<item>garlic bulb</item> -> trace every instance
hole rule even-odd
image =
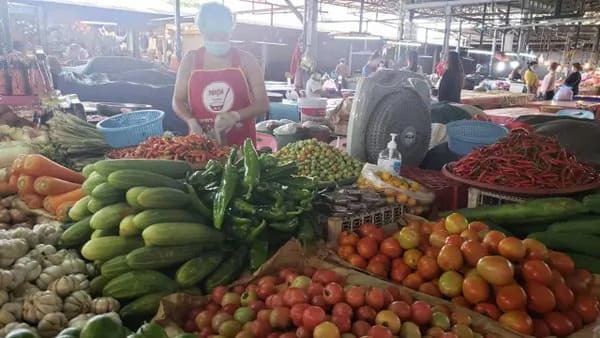
[[[17,259],[22,257],[26,255],[29,250],[29,246],[26,240],[18,238],[14,239],[4,239],[0,240],[0,267],[6,268],[11,266]]]
[[[16,330],[22,329],[23,330],[27,330],[35,334],[37,334],[37,329],[33,327],[26,323],[22,323],[12,322],[14,323],[10,323],[3,327],[0,331],[0,337],[4,337],[10,333]]]
[[[63,276],[55,280],[48,285],[48,290],[55,292],[59,297],[65,297],[69,295],[74,291],[78,290],[78,280],[72,276]]]
[[[118,312],[120,309],[120,303],[115,299],[111,297],[100,297],[93,300],[91,308],[93,312],[97,314],[101,314],[111,312]]]
[[[7,291],[3,290],[0,289],[0,307],[9,301],[9,295]]]
[[[82,259],[78,258],[65,258],[62,262],[61,266],[62,266],[66,274],[70,274],[85,273],[87,272],[86,265],[86,264]]]
[[[65,275],[64,270],[61,266],[51,266],[44,269],[38,278],[36,283],[40,289],[45,290],[47,289],[49,284],[53,281]]]
[[[34,300],[33,295],[26,296],[23,302],[23,310],[22,314],[23,320],[27,322],[32,324],[36,324],[39,320],[36,313],[34,304]]]
[[[89,281],[87,276],[83,274],[75,274],[70,276],[77,280],[77,284],[78,284],[77,290],[89,291],[90,285],[90,281]]]
[[[22,301],[28,296],[32,295],[39,291],[41,291],[35,285],[26,282],[17,288],[12,292],[11,299],[13,302]]]
[[[59,241],[61,233],[58,229],[58,224],[60,223],[54,224],[47,223],[43,224],[38,224],[34,226],[33,231],[40,236],[40,242],[47,243],[56,246]]]
[[[48,337],[48,338],[57,336],[59,332],[63,329],[68,325],[68,321],[64,314],[59,312],[55,312],[46,314],[39,322],[37,328],[40,336],[44,338]]]
[[[82,313],[89,313],[92,305],[92,298],[87,292],[83,291],[76,291],[66,298],[64,301],[63,311],[67,318],[69,319],[73,318]]]
[[[13,302],[12,302],[4,304],[1,309],[0,307],[0,312],[5,311],[13,316],[16,320],[16,321],[20,321],[22,318],[23,307],[21,303]]]
[[[12,312],[9,311],[3,307],[1,308],[0,309],[0,326],[3,326],[8,324],[13,323],[17,321],[17,319]]]
[[[14,228],[10,231],[12,238],[20,238],[25,240],[28,244],[31,249],[40,243],[40,239],[38,234],[33,231],[32,229],[24,227],[16,227],[18,228]]]
[[[27,271],[26,277],[26,281],[32,281],[38,278],[42,271],[42,267],[38,261],[27,256],[19,258],[15,263],[15,266],[21,266]]]
[[[93,313],[84,313],[86,314],[81,314],[75,317],[70,320],[68,326],[71,327],[79,328],[79,329],[83,328],[88,321],[90,319],[96,315]]]
[[[41,291],[33,294],[33,304],[35,308],[36,317],[40,320],[42,318],[48,313],[59,312],[63,309],[63,302],[61,298],[53,292],[49,291]]]
[[[0,290],[13,290],[17,288],[25,282],[26,275],[26,271],[20,268],[10,270],[0,270]]]

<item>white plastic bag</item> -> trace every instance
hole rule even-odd
[[[556,93],[553,98],[554,101],[571,101],[573,98],[573,93],[572,89],[568,86],[564,85],[560,87]]]

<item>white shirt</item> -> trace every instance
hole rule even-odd
[[[315,81],[312,77],[307,81],[305,90],[306,96],[307,97],[320,97],[319,93],[322,89],[322,85],[320,81],[316,80]]]
[[[540,93],[544,94],[548,91],[550,91],[555,90],[556,74],[553,70],[545,76],[542,82],[542,84],[539,90]]]

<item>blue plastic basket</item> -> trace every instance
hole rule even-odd
[[[122,148],[136,145],[145,140],[151,136],[161,136],[163,133],[162,121],[164,117],[164,112],[157,110],[139,110],[141,111],[130,112],[116,115],[102,121],[97,124],[97,128],[103,135],[108,144],[114,148]]]
[[[448,142],[448,146],[451,151],[459,155],[465,155],[469,153],[475,148],[495,143],[500,138],[506,135],[508,131],[506,128],[496,124],[488,122],[472,120],[462,120],[449,123],[447,126]]]

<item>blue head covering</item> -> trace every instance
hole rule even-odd
[[[217,2],[209,2],[200,6],[195,22],[201,33],[231,33],[235,27],[235,23],[233,14],[229,8]]]

